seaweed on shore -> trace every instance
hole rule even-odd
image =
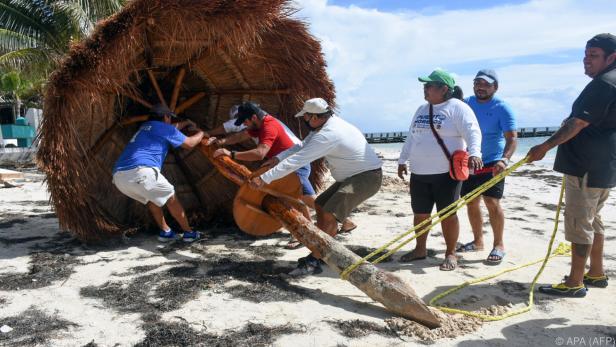
[[[69,254],[55,254],[44,252],[32,253],[29,268],[27,273],[10,273],[0,275],[0,290],[13,291],[17,290],[42,288],[50,285],[55,282],[67,279],[74,271],[74,266],[82,262]]]
[[[37,346],[46,344],[49,339],[61,336],[62,331],[68,331],[70,327],[78,327],[78,324],[59,318],[56,314],[50,315],[32,306],[18,315],[2,319],[2,324],[11,327],[13,330],[7,333],[0,334],[0,345],[13,346]]]
[[[146,336],[144,340],[136,344],[135,347],[176,346],[192,346],[196,345],[203,346],[233,347],[238,346],[269,346],[280,336],[304,332],[307,330],[302,326],[285,325],[270,327],[261,324],[249,323],[240,330],[228,330],[219,335],[204,333],[195,330],[187,322],[169,322],[157,321],[144,324],[144,328],[146,332]]]
[[[326,320],[327,323],[338,331],[344,336],[350,338],[359,338],[374,334],[390,337],[398,337],[396,332],[387,326],[385,326],[372,322],[357,319],[355,320]]]

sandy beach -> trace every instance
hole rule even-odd
[[[59,228],[42,175],[34,170],[26,170],[26,182],[22,187],[0,188],[0,328],[0,346],[185,346],[189,345],[242,346],[407,346],[429,344],[441,346],[550,346],[573,345],[615,346],[616,318],[613,313],[616,292],[614,283],[606,289],[591,288],[584,299],[553,298],[537,293],[535,305],[531,312],[496,322],[482,322],[477,319],[440,313],[445,325],[432,331],[393,315],[328,268],[318,276],[296,279],[286,277],[298,258],[307,255],[307,249],[287,250],[281,247],[290,239],[286,231],[261,239],[252,238],[233,227],[213,224],[203,230],[204,238],[199,243],[160,245],[153,234],[141,233],[100,246],[84,246]],[[545,254],[553,227],[561,176],[542,165],[526,165],[508,178],[503,203],[506,215],[506,256],[499,266],[484,265],[489,250],[460,254],[459,268],[452,272],[442,272],[437,269],[443,258],[444,242],[439,226],[431,232],[428,243],[431,250],[428,259],[410,264],[398,263],[398,257],[412,248],[412,242],[379,266],[405,279],[426,302],[443,291],[466,281],[542,258]],[[385,176],[381,191],[357,209],[351,218],[360,226],[349,234],[338,236],[339,241],[361,254],[378,247],[412,226],[408,184],[395,177],[397,152],[383,152]],[[527,301],[529,286],[540,265],[533,265],[460,291],[442,300],[447,306],[487,313],[500,313],[523,307]],[[602,212],[606,228],[605,265],[609,277],[616,278],[616,198],[613,193]],[[556,257],[549,262],[538,284],[559,282],[569,269],[569,257]],[[471,241],[472,235],[464,208],[459,214],[461,223],[461,242]],[[489,246],[492,241],[490,225],[485,222],[486,241]],[[555,244],[565,239],[560,225]]]

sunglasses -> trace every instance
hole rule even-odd
[[[425,89],[430,88],[441,88],[445,85],[444,84],[437,82],[428,82],[424,84],[424,87]]]

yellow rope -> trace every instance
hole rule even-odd
[[[549,259],[556,256],[570,255],[571,249],[570,244],[561,243],[552,254],[552,247],[556,236],[563,197],[565,189],[564,176],[563,177],[559,200],[556,212],[555,224],[548,247],[547,253],[545,257],[519,266],[504,270],[494,274],[470,281],[465,282],[457,287],[450,289],[436,296],[430,300],[429,305],[437,308],[445,312],[461,314],[478,318],[488,321],[494,321],[501,320],[530,311],[534,304],[534,288],[546,265]],[[434,305],[437,301],[465,287],[488,280],[509,272],[533,265],[540,262],[543,262],[539,270],[535,276],[530,286],[528,304],[526,307],[500,315],[494,315],[494,316],[482,314],[476,312]]]
[[[349,274],[355,270],[362,264],[388,248],[392,245],[406,237],[412,233],[415,233],[415,235],[404,241],[389,251],[372,262],[374,264],[378,263],[395,253],[401,248],[416,238],[429,231],[431,228],[450,216],[476,198],[503,179],[512,172],[527,162],[528,158],[524,158],[507,169],[494,177],[482,185],[443,209],[432,215],[427,219],[403,233],[384,245],[348,267],[339,275],[342,279],[347,280]],[[436,221],[429,223],[435,219]]]

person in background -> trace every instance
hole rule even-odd
[[[459,198],[461,182],[453,179],[449,176],[450,163],[432,131],[431,123],[442,139],[449,152],[466,149],[469,153],[469,168],[478,169],[482,168],[481,153],[481,132],[475,116],[470,107],[461,100],[462,92],[451,75],[443,70],[435,70],[427,77],[420,77],[419,81],[424,83],[424,99],[429,102],[419,107],[412,119],[407,138],[398,161],[398,176],[402,179],[411,170],[410,185],[411,205],[414,215],[414,225],[417,225],[429,218],[435,203],[438,211],[451,204]],[[448,271],[454,270],[457,266],[456,246],[460,228],[457,215],[453,214],[441,222],[446,245],[445,259],[439,270]],[[409,262],[426,258],[428,232],[416,239],[416,248],[401,257],[400,262]],[[407,161],[411,165],[407,168]]]
[[[200,143],[204,135],[201,130],[196,129],[194,121],[186,120],[171,124],[176,116],[169,108],[160,104],[152,106],[150,119],[142,124],[126,146],[113,168],[113,184],[125,195],[147,206],[153,218],[160,229],[158,239],[162,242],[174,241],[178,235],[170,228],[165,219],[162,207],[166,206],[173,217],[178,223],[182,229],[182,239],[186,242],[192,242],[200,238],[200,233],[191,228],[186,217],[185,212],[180,202],[176,197],[174,188],[162,174],[161,170],[170,146],[174,148],[192,148]],[[190,129],[191,127],[197,130],[192,136],[185,136],[179,129]]]
[[[471,192],[505,170],[508,165],[517,145],[517,132],[514,114],[506,103],[495,95],[499,85],[498,77],[495,71],[490,69],[483,69],[476,74],[473,85],[474,95],[464,100],[474,112],[480,127],[482,135],[481,151],[484,168],[474,172],[462,185],[461,195],[464,196]],[[505,178],[481,194],[488,211],[489,219],[494,237],[492,249],[486,260],[488,264],[499,264],[505,255],[504,236],[505,217],[500,202],[504,192]],[[467,206],[468,217],[472,228],[474,240],[461,245],[456,251],[460,252],[467,252],[483,250],[484,246],[483,237],[483,220],[481,210],[481,199],[477,198],[471,201]]]
[[[336,182],[317,197],[315,204],[317,215],[317,226],[332,237],[338,233],[338,223],[346,219],[354,208],[378,192],[382,182],[382,162],[373,149],[367,142],[362,132],[354,126],[336,115],[323,98],[314,98],[306,101],[303,108],[295,117],[302,117],[306,125],[311,131],[300,145],[296,145],[272,158],[266,163],[271,169],[259,176],[251,179],[251,184],[256,187],[260,187],[284,176],[320,158],[325,158],[332,176]],[[295,276],[322,273],[321,260],[312,254],[299,259],[297,268],[289,274]]]
[[[541,160],[550,149],[558,145],[554,166],[554,170],[565,174],[565,238],[572,243],[571,267],[569,275],[561,283],[539,287],[538,291],[551,295],[573,297],[585,297],[588,286],[604,288],[609,284],[603,265],[604,226],[601,219],[600,212],[610,193],[610,189],[616,186],[616,36],[606,33],[594,36],[587,42],[583,61],[585,74],[592,79],[573,103],[571,113],[556,133],[543,143],[531,148],[527,155],[529,162]],[[585,273],[585,268],[590,256],[590,269]]]

